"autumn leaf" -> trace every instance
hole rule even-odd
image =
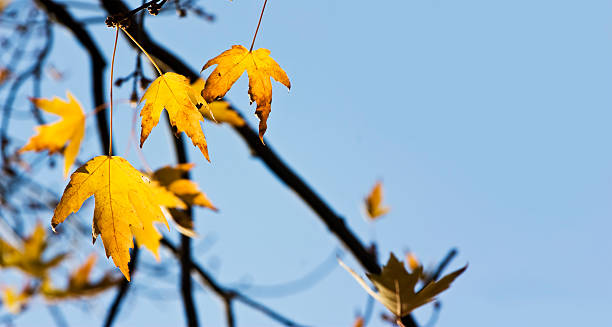
[[[418,259],[414,253],[412,252],[408,252],[405,256],[409,268],[413,271],[416,269],[421,265]]]
[[[149,180],[124,159],[117,156],[99,156],[90,160],[73,173],[52,218],[52,228],[61,223],[71,214],[79,210],[85,200],[93,195],[95,199],[95,203],[92,232],[93,242],[101,234],[107,257],[112,257],[115,264],[129,281],[130,280],[128,265],[130,258],[129,249],[133,247],[133,235],[139,245],[147,248],[159,259],[158,251],[161,235],[154,226],[154,222],[164,223],[169,229],[167,222],[149,185]]]
[[[415,293],[415,288],[423,274],[423,268],[420,266],[410,273],[405,268],[404,264],[401,262],[391,253],[390,258],[380,274],[367,274],[367,276],[374,285],[378,292],[372,290],[360,276],[341,261],[340,263],[357,281],[368,293],[393,313],[397,317],[404,317],[415,309],[434,300],[437,295],[449,288],[451,283],[461,274],[467,269],[467,266],[453,272],[436,281],[433,281],[429,283],[419,291]]]
[[[71,273],[68,279],[68,283],[66,287],[62,289],[55,288],[47,277],[43,282],[41,288],[41,294],[49,300],[76,299],[87,297],[94,296],[111,288],[119,283],[120,279],[113,277],[111,273],[108,272],[101,277],[98,281],[94,282],[90,281],[90,274],[95,264],[96,260],[95,253],[89,256],[86,262]]]
[[[152,129],[158,124],[162,110],[166,109],[172,125],[177,128],[177,133],[184,132],[191,138],[193,144],[199,148],[207,160],[210,161],[205,137],[200,124],[204,119],[198,110],[198,107],[206,107],[207,103],[203,99],[197,92],[194,92],[187,78],[179,74],[169,72],[162,75],[150,84],[139,102],[146,102],[140,114],[141,118],[142,116],[140,145],[141,147],[149,135]]]
[[[0,13],[3,12],[6,7],[10,4],[11,0],[0,0]]]
[[[18,293],[14,288],[10,287],[3,288],[1,296],[3,306],[5,306],[8,312],[12,314],[18,314],[23,310],[34,293],[34,289],[27,283],[24,288]]]
[[[189,172],[195,165],[192,163],[186,163],[173,166],[165,166],[155,171],[152,176],[154,180],[174,194],[190,206],[201,206],[216,211],[218,210],[200,189],[197,183],[183,177],[185,173]]]
[[[169,190],[164,186],[160,185],[159,181],[150,181],[149,185],[151,188],[156,202],[161,206],[165,208],[177,208],[184,209],[188,206],[176,195]]]
[[[50,100],[46,99],[32,99],[32,101],[39,109],[58,115],[63,118],[56,122],[35,127],[37,134],[30,138],[28,142],[19,152],[32,151],[41,151],[48,150],[50,154],[62,152],[65,158],[64,169],[64,176],[67,176],[70,168],[74,162],[78,153],[85,129],[85,115],[79,102],[74,98],[70,92],[67,92],[68,102],[56,97]]]
[[[10,70],[9,69],[4,67],[0,67],[0,85],[4,84],[11,76],[12,75]],[[2,10],[2,3],[0,0],[0,13]]]
[[[16,248],[0,238],[0,267],[7,268],[16,268],[34,277],[43,277],[49,269],[55,267],[65,258],[66,254],[58,254],[54,256],[49,260],[44,260],[43,256],[48,245],[46,241],[46,234],[42,224],[38,223],[34,229],[31,235],[25,238],[21,248]]]
[[[203,67],[201,72],[213,65],[218,65],[207,79],[204,88],[201,93],[204,99],[208,102],[221,99],[244,72],[246,70],[249,80],[249,94],[251,102],[257,102],[256,115],[260,118],[259,131],[259,136],[263,143],[263,136],[267,128],[267,120],[271,110],[272,92],[271,77],[284,85],[289,89],[291,88],[290,80],[282,68],[269,56],[271,52],[267,49],[261,48],[251,52],[241,45],[233,45],[231,49],[225,51],[218,56],[208,61]]]
[[[353,327],[363,327],[364,325],[364,318],[360,316],[358,316],[353,323]]]
[[[365,199],[365,203],[368,217],[373,220],[381,216],[386,214],[390,209],[389,207],[382,204],[382,199],[383,195],[382,190],[382,183],[378,181],[373,188],[370,193]]]
[[[226,101],[220,100],[209,102],[207,107],[202,106],[199,110],[202,115],[207,119],[217,124],[227,123],[233,126],[243,126],[245,122],[238,112],[232,109],[230,104]],[[192,84],[192,88],[194,92],[199,94],[204,88],[205,83],[203,79],[199,78]]]

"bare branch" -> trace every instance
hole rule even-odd
[[[233,316],[231,304],[229,302],[236,300],[256,310],[261,312],[271,318],[286,326],[301,326],[257,301],[253,300],[236,290],[227,288],[221,285],[205,270],[201,266],[194,262],[192,266],[192,273],[196,273],[201,279],[202,283],[214,292],[219,297],[223,300],[226,310],[226,314],[228,326],[233,326]],[[167,239],[163,238],[160,243],[167,248],[176,256],[180,258],[180,250]]]

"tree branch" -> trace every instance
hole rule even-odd
[[[106,67],[106,62],[95,42],[86,29],[78,22],[73,17],[63,6],[51,0],[36,0],[38,5],[47,12],[48,16],[71,31],[76,38],[89,54],[91,63],[92,85],[92,90],[95,109],[105,105],[104,96],[104,71]],[[98,130],[102,147],[102,154],[109,148],[109,126],[106,110],[99,110],[96,114],[96,118]]]
[[[296,173],[291,170],[271,148],[262,144],[257,133],[246,123],[244,126],[234,128],[252,150],[267,166],[272,172],[288,186],[294,190],[318,216],[329,229],[349,250],[361,265],[368,273],[379,274],[381,269],[373,255],[369,253],[365,247],[352,231],[346,225],[343,218],[335,213],[328,204],[311,189]],[[189,78],[193,82],[200,76],[176,56],[154,42],[140,26],[132,22],[128,30],[157,62],[160,67],[166,67]],[[109,15],[117,15],[130,11],[121,0],[101,0]],[[404,327],[416,327],[417,325],[412,316],[408,316]]]
[[[227,324],[229,326],[235,326],[234,317],[231,302],[236,300],[260,312],[286,326],[301,326],[264,305],[254,300],[253,300],[236,290],[223,287],[203,268],[193,261],[192,266],[192,272],[200,276],[202,283],[215,293],[219,297],[221,298],[225,305]],[[176,256],[180,258],[180,250],[167,239],[163,238],[160,243],[167,248]]]

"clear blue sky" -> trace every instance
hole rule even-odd
[[[439,261],[451,246],[461,250],[451,269],[469,262],[469,268],[441,298],[444,306],[437,326],[603,326],[612,323],[608,312],[612,303],[611,263],[612,165],[612,1],[528,1],[424,0],[373,2],[359,1],[269,1],[256,46],[267,48],[292,79],[291,91],[276,83],[266,141],[335,208],[364,241],[376,240],[385,261],[390,251],[401,255],[409,247],[427,264]],[[249,153],[247,147],[230,128],[206,123],[205,127],[212,163],[207,163],[196,148],[190,148],[190,157],[197,165],[194,176],[221,210],[219,214],[197,211],[197,229],[204,238],[195,242],[195,256],[225,284],[234,285],[246,280],[258,285],[278,284],[303,275],[325,260],[339,245],[310,209]],[[148,17],[146,23],[153,35],[196,69],[233,44],[249,45],[263,1],[209,1],[199,2],[219,19],[213,24],[192,18],[177,20],[174,16]],[[301,323],[316,326],[351,326],[355,312],[363,309],[367,295],[347,272],[338,267],[311,289],[286,297],[254,297]],[[116,326],[166,326],[183,324],[183,312],[173,277],[159,287],[164,301],[146,298],[152,279],[139,274],[133,279],[139,296],[130,296]],[[63,95],[68,88],[90,109],[88,59],[64,30],[57,29],[55,51],[49,61],[69,76],[64,82],[43,84],[44,96]],[[377,179],[382,179],[391,213],[372,226],[363,217],[362,199]],[[165,126],[156,128],[142,149],[154,168],[167,163],[174,155]],[[100,323],[113,293],[82,311],[79,305],[62,306],[74,326]],[[221,303],[206,291],[198,291],[197,300],[202,326],[221,326],[224,322]],[[125,104],[118,106],[115,124],[119,154],[127,147],[133,110]],[[248,104],[246,75],[233,87],[228,96],[255,126],[254,107]],[[236,305],[239,326],[271,326],[275,322],[241,305]],[[134,53],[123,40],[118,47],[116,75],[131,73]],[[40,302],[16,322],[29,326],[51,323]],[[90,26],[103,50],[110,56],[114,31],[101,24]],[[92,120],[80,159],[87,160],[100,151]],[[60,192],[65,184],[57,170],[57,176],[47,182]],[[377,317],[384,308],[377,305],[371,326],[386,326]],[[430,308],[415,312],[422,323],[428,319]],[[116,91],[118,100],[129,97],[129,86]],[[92,206],[78,217],[89,224]],[[362,273],[357,263],[347,254],[346,263]],[[177,266],[170,255],[163,254],[162,263]],[[132,149],[127,156],[137,167],[139,162]],[[99,267],[112,267],[112,262],[101,261]],[[150,254],[143,253],[147,261],[154,262]],[[204,250],[210,238],[216,241]]]

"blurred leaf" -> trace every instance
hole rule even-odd
[[[153,182],[159,185],[158,187],[163,189],[171,195],[176,196],[181,203],[191,206],[201,206],[216,211],[218,210],[200,189],[197,183],[182,177],[195,166],[191,163],[186,164],[179,164],[175,166],[165,166],[155,171],[152,175]],[[178,231],[190,237],[196,237],[197,235],[193,228],[193,220],[188,216],[184,210],[186,206],[169,205],[163,204],[169,211],[169,217],[176,223]],[[173,204],[168,196],[168,203]]]
[[[27,283],[26,286],[18,293],[11,287],[7,287],[2,289],[2,303],[11,314],[18,314],[24,309],[35,290]]]
[[[372,220],[376,219],[387,213],[390,209],[389,207],[382,204],[383,199],[382,182],[377,182],[373,188],[368,196],[366,197],[365,202],[368,217]]]
[[[65,258],[66,254],[60,254],[55,256],[49,260],[44,260],[43,255],[48,245],[45,239],[45,230],[39,222],[31,235],[24,240],[23,245],[21,249],[14,247],[0,238],[0,267],[5,268],[16,268],[34,277],[41,278],[46,275],[48,270],[56,266]]]
[[[4,67],[0,67],[0,85],[4,84],[10,77],[12,75],[10,69]],[[0,0],[0,13],[2,10],[2,1]]]
[[[119,283],[121,279],[113,277],[110,272],[105,273],[102,278],[95,282],[90,281],[90,274],[95,264],[96,260],[95,253],[89,256],[86,262],[70,274],[66,288],[62,289],[55,288],[49,279],[44,280],[41,287],[41,294],[48,299],[51,300],[76,299],[86,297],[94,296],[115,286]]]
[[[364,321],[363,317],[359,316],[355,319],[355,320],[353,324],[353,327],[363,327],[364,325]]]

